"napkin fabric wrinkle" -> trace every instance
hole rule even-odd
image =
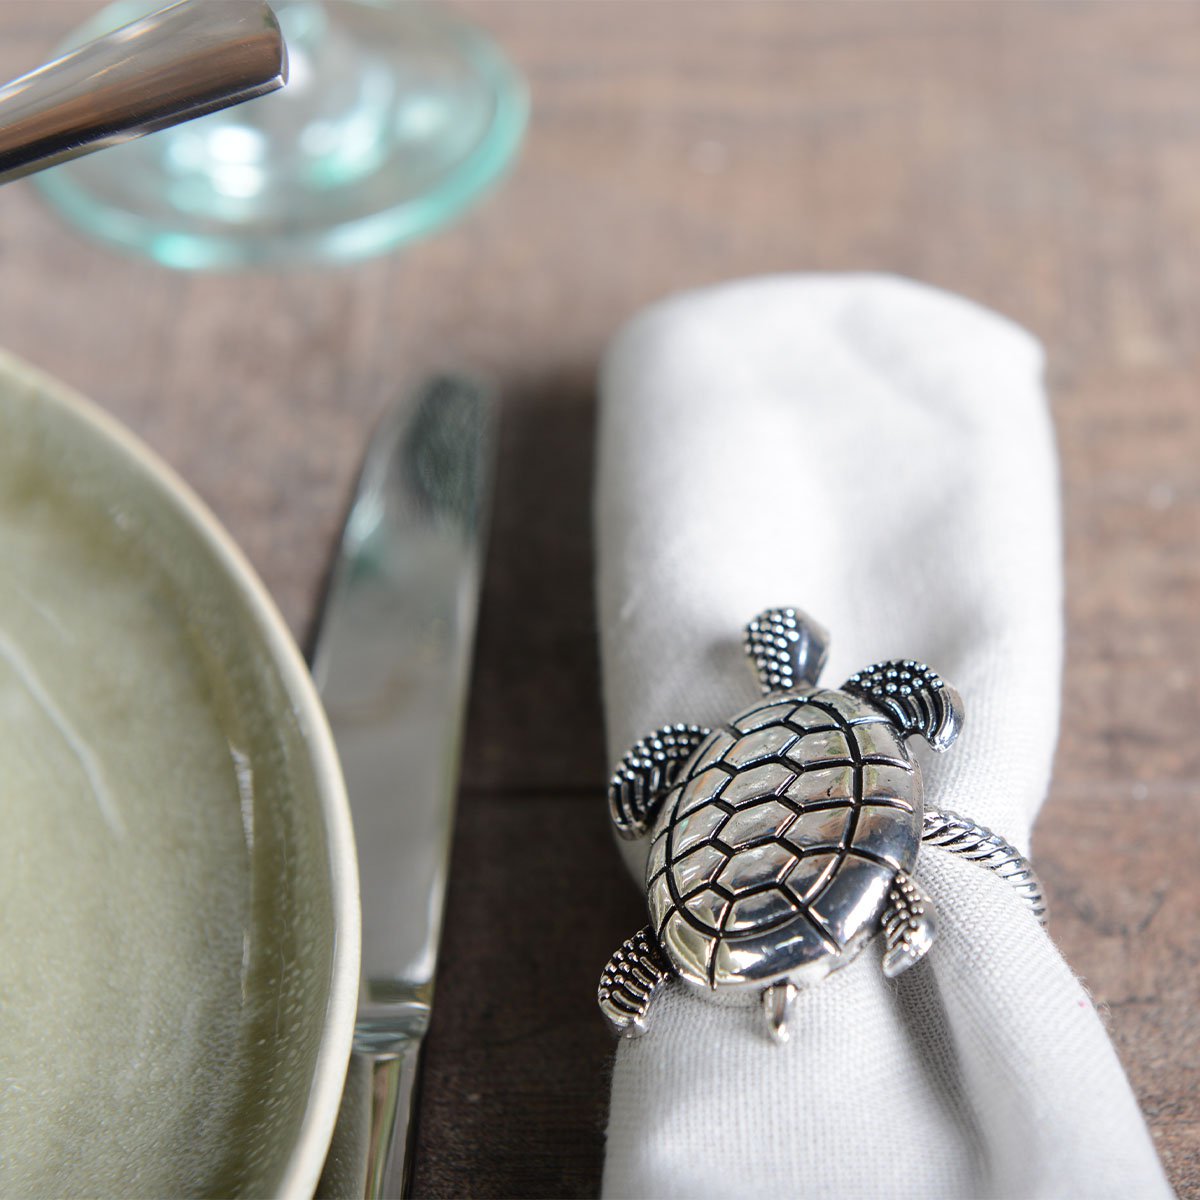
[[[1057,728],[1062,645],[1057,471],[1038,344],[1019,327],[963,299],[897,278],[864,275],[775,277],[731,284],[669,300],[636,318],[615,341],[603,369],[597,501],[598,585],[609,752],[614,763],[637,738],[667,722],[718,723],[759,694],[741,647],[741,627],[763,607],[797,604],[831,631],[824,682],[835,685],[868,662],[900,656],[926,660],[959,688],[967,708],[965,730],[947,755],[921,757],[928,804],[970,814],[1024,849],[1047,787]],[[978,866],[925,846],[916,871],[939,911],[938,938],[925,961],[893,983],[883,978],[877,946],[797,998],[784,1047],[767,1041],[756,1008],[717,1006],[674,982],[657,996],[647,1036],[617,1047],[603,1188],[605,1196],[944,1197],[1161,1197],[1171,1195],[1139,1110],[1090,998],[1010,885]],[[639,887],[647,844],[621,843]]]

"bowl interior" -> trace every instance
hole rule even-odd
[[[5,816],[0,851],[0,1187],[1,1195],[311,1195],[332,1127],[349,1047],[358,970],[355,878],[345,800],[329,734],[302,664],[274,609],[236,551],[182,485],[106,417],[23,365],[0,357],[0,810]]]

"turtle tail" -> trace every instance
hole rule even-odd
[[[955,741],[963,722],[963,706],[959,693],[925,664],[909,659],[876,663],[853,675],[843,684],[842,690],[860,696],[887,714],[905,736],[920,733],[935,751],[943,752]]]

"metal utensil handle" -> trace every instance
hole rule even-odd
[[[273,11],[263,0],[211,3],[200,0],[184,0],[85,45],[0,88],[0,184],[62,162],[276,90],[287,81],[286,46]]]

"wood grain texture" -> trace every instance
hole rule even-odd
[[[1017,319],[1044,340],[1062,459],[1069,633],[1062,734],[1053,788],[1034,843],[1052,904],[1051,931],[1100,1004],[1178,1193],[1200,1197],[1200,1025],[1195,1014],[1200,953],[1200,537],[1200,7],[1195,4],[595,4],[475,3],[468,11],[496,32],[532,82],[535,115],[523,162],[500,192],[457,227],[402,254],[346,270],[187,278],[109,254],[62,230],[23,183],[0,191],[0,343],[85,390],[157,448],[203,495],[249,554],[297,634],[305,635],[366,431],[392,393],[439,365],[470,364],[501,382],[506,406],[494,543],[489,564],[437,1014],[428,1052],[416,1187],[423,1196],[592,1195],[598,1186],[610,1043],[593,1010],[594,977],[610,949],[636,925],[639,900],[622,875],[605,826],[589,507],[595,366],[615,327],[645,303],[675,290],[762,271],[868,269],[900,272],[964,293]],[[0,73],[35,66],[62,32],[97,6],[77,0],[8,0],[0,6]]]

